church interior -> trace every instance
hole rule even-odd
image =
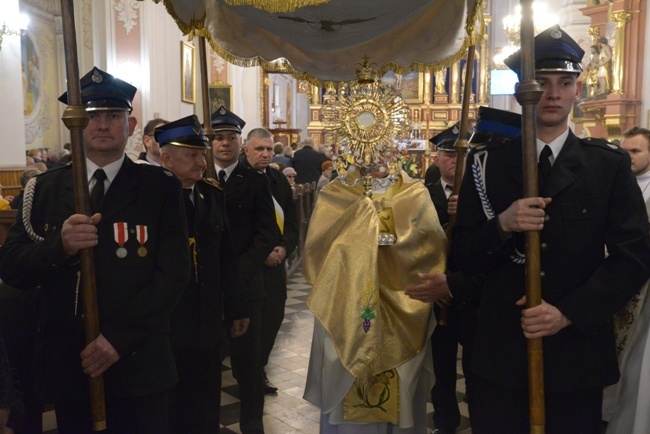
[[[293,10],[273,10],[274,1],[218,0],[207,1],[155,0],[75,0],[76,56],[81,76],[95,66],[137,87],[132,114],[138,123],[125,151],[134,160],[144,151],[144,125],[153,118],[176,119],[194,114],[203,120],[222,105],[247,121],[242,135],[259,126],[273,132],[274,140],[288,146],[311,138],[316,146],[332,147],[339,140],[327,123],[327,110],[364,60],[375,67],[380,81],[394,88],[408,105],[410,123],[407,135],[399,143],[413,164],[406,169],[411,177],[423,179],[436,154],[429,138],[461,121],[465,95],[469,95],[467,110],[470,127],[482,106],[522,113],[514,94],[517,78],[502,60],[519,48],[521,12],[518,0],[412,0],[396,2],[318,0],[291,2],[312,12],[300,15]],[[569,125],[577,136],[603,138],[615,143],[632,126],[650,127],[650,45],[647,36],[650,23],[647,0],[537,0],[534,5],[536,34],[557,23],[586,51],[582,63],[582,95],[571,112]],[[26,168],[26,154],[31,150],[60,153],[72,138],[62,119],[66,106],[57,100],[66,90],[67,47],[61,5],[58,0],[3,0],[0,16],[0,112],[0,195],[13,196],[21,191],[20,178]],[[265,424],[269,433],[317,433],[319,410],[302,399],[314,319],[306,305],[310,285],[301,277],[299,260],[289,271],[289,295],[284,322],[272,354],[268,376],[281,391],[266,401]],[[238,400],[236,383],[226,362],[223,368],[222,433],[240,432],[237,423]],[[458,400],[462,418],[458,433],[471,433],[459,360]],[[14,211],[0,211],[0,244],[16,216]],[[52,411],[44,413],[44,433],[57,433]],[[357,27],[368,35],[365,41],[354,42]],[[274,17],[273,22],[260,19],[261,11]],[[387,21],[399,22],[384,33]],[[377,13],[362,13],[376,7]],[[468,64],[468,49],[474,52]]]

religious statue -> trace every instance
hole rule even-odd
[[[598,40],[598,45],[600,50],[599,57],[599,67],[597,75],[598,79],[598,87],[597,94],[609,94],[612,89],[612,49],[608,44],[608,40],[604,37],[600,37]]]
[[[448,69],[444,68],[440,70],[439,70],[434,73],[435,83],[435,94],[446,94],[446,90],[445,86],[446,82],[446,74],[447,70]]]
[[[600,50],[598,45],[593,45],[589,48],[591,53],[589,62],[586,66],[585,73],[583,77],[583,81],[587,88],[587,96],[592,97],[599,93],[598,90],[598,72],[600,68]]]

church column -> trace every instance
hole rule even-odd
[[[632,13],[625,11],[612,12],[612,19],[616,24],[616,33],[613,63],[613,73],[612,94],[624,94],[623,86],[624,66],[625,58],[624,54],[625,48],[625,29],[626,25],[632,18]]]

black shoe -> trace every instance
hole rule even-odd
[[[265,381],[264,390],[264,394],[267,395],[272,394],[276,394],[278,390],[277,386],[276,388],[268,379]]]

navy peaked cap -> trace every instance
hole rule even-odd
[[[185,147],[205,149],[208,147],[208,140],[204,133],[201,123],[196,115],[191,115],[169,123],[159,126],[154,131],[154,135],[155,139],[161,146],[170,145]]]
[[[137,90],[134,86],[95,67],[80,79],[81,96],[82,104],[87,111],[110,110],[121,110],[132,111],[132,102]],[[59,101],[65,104],[69,104],[67,91],[59,97]]]
[[[470,144],[477,144],[484,143],[490,140],[501,138],[511,138],[517,136],[521,131],[521,114],[488,107],[479,107],[477,122],[474,128],[474,132],[469,141]]]
[[[458,123],[444,130],[432,137],[429,141],[434,145],[436,150],[455,151],[455,144],[458,139],[460,131],[460,126]]]
[[[584,50],[565,32],[558,25],[554,25],[534,37],[535,57],[535,70],[538,72],[570,72],[578,74],[582,73],[582,66],[581,62],[584,55]],[[520,51],[517,51],[504,60],[505,64],[519,75],[521,71],[521,60]]]
[[[245,121],[222,105],[211,116],[211,123],[212,127],[215,132],[222,131],[233,131],[241,134],[242,130],[246,123]]]

